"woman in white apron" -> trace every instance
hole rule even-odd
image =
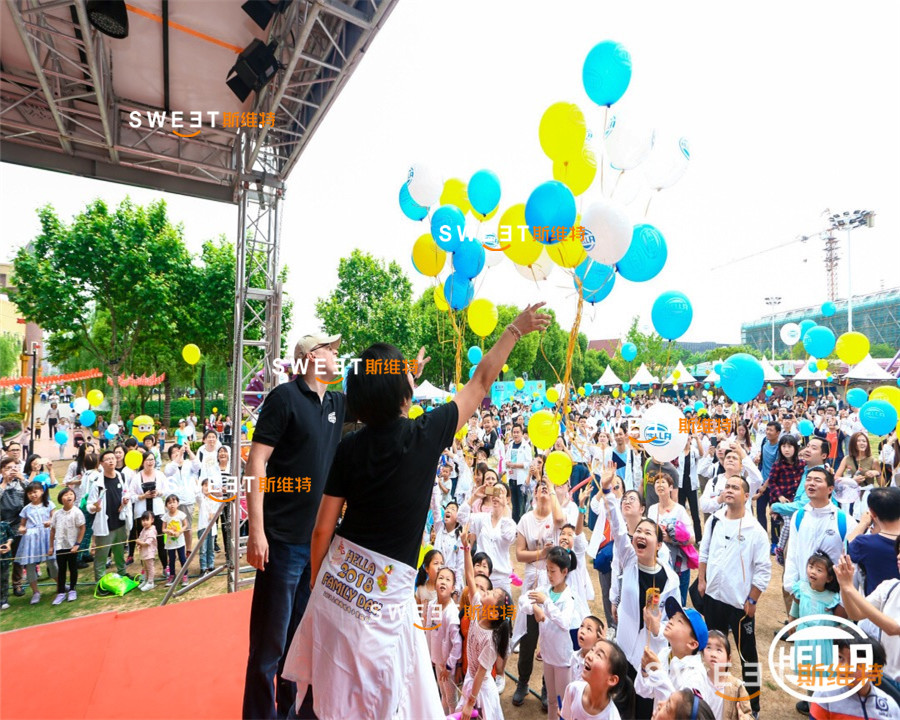
[[[431,665],[425,632],[416,627],[420,619],[414,599],[415,568],[438,460],[486,394],[519,337],[549,325],[549,317],[535,313],[542,305],[533,305],[521,313],[479,363],[474,376],[451,402],[409,421],[408,416],[413,393],[412,376],[387,371],[404,363],[401,352],[393,346],[377,343],[366,350],[347,377],[347,415],[357,417],[366,427],[343,438],[337,450],[320,506],[311,543],[311,594],[307,608],[291,644],[281,677],[297,682],[298,708],[311,685],[314,711],[320,720],[369,719],[441,720],[444,715]],[[340,527],[335,529],[345,503],[346,507]],[[397,512],[399,498],[404,511]]]

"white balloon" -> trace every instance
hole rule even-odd
[[[425,207],[431,207],[439,201],[443,186],[443,183],[439,175],[423,164],[417,163],[411,166],[408,173],[408,189],[411,197],[418,204]]]
[[[681,422],[686,418],[677,406],[667,403],[657,403],[643,414],[640,425],[640,440],[656,439],[643,444],[653,459],[660,463],[672,460],[682,454],[689,434],[680,430]]]
[[[630,219],[626,212],[616,204],[609,201],[601,200],[591,204],[584,213],[582,223],[586,231],[582,243],[589,256],[597,262],[610,266],[622,259],[627,252],[631,242],[633,229]]]
[[[89,409],[90,405],[89,401],[84,397],[78,397],[73,402],[73,408],[76,413],[81,413]]]
[[[546,250],[542,250],[541,254],[533,264],[529,266],[523,266],[516,264],[515,268],[517,272],[528,280],[541,281],[546,280],[553,268],[554,264],[547,254]]]
[[[628,117],[624,117],[619,113],[610,118],[605,131],[605,144],[606,156],[610,166],[617,170],[629,170],[636,167],[646,160],[651,151],[653,134],[652,129],[644,126]]]
[[[119,428],[118,424],[113,423],[108,426],[107,430],[111,435],[115,435],[119,433]]]
[[[781,327],[779,332],[781,340],[788,346],[794,346],[800,339],[800,326],[796,323],[787,323]]]
[[[653,148],[649,156],[642,166],[642,170],[651,188],[658,190],[664,189],[672,186],[683,176],[687,169],[690,158],[689,144],[686,138],[670,136],[655,136]]]
[[[494,267],[501,263],[505,254],[499,250],[501,246],[496,234],[490,233],[485,235],[481,239],[482,244],[486,250],[486,258],[485,263],[488,268]]]

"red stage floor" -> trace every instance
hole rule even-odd
[[[105,613],[7,632],[0,635],[0,717],[4,720],[58,718],[160,719],[165,718],[240,718],[248,644],[248,621],[252,592],[245,591],[130,612]]]

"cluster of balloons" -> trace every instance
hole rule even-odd
[[[819,361],[834,352],[840,360],[849,365],[856,365],[868,355],[870,348],[870,342],[864,334],[854,331],[846,332],[837,337],[831,329],[807,319],[798,324],[793,322],[783,325],[779,331],[781,339],[787,346],[792,347],[802,340],[805,349],[808,354]],[[823,306],[823,313],[827,318],[826,306],[834,304],[826,302]]]

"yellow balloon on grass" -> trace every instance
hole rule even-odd
[[[130,450],[125,456],[124,461],[126,466],[132,470],[136,470],[140,468],[143,461],[143,457],[141,453],[135,450]]]
[[[835,350],[838,358],[849,365],[853,365],[858,363],[864,359],[869,352],[870,348],[870,343],[867,337],[861,333],[857,332],[848,332],[839,336],[836,342]]]
[[[529,266],[537,260],[544,246],[534,240],[525,220],[525,204],[517,204],[507,209],[502,215],[497,228],[497,235],[498,241],[504,252],[514,263],[524,266]]]
[[[522,390],[524,387],[524,379],[520,377],[515,379],[514,384],[515,388],[518,390]]]
[[[424,275],[429,277],[433,277],[438,275],[444,267],[447,253],[437,245],[430,234],[427,233],[420,236],[414,244],[412,252],[412,257],[416,268]]]
[[[555,442],[559,434],[559,426],[553,414],[547,410],[540,410],[531,416],[528,423],[528,433],[530,441],[539,449],[543,450],[551,447]]]
[[[880,386],[872,391],[869,396],[869,400],[884,400],[891,404],[900,414],[900,388],[889,386]]]
[[[563,485],[568,481],[571,475],[573,466],[572,460],[566,453],[559,451],[552,451],[546,458],[544,469],[549,479],[556,485]]]
[[[434,298],[435,304],[439,311],[450,311],[450,306],[446,299],[443,288],[443,285],[439,285],[434,288]]]
[[[546,396],[548,401],[555,404],[559,399],[559,393],[557,389],[551,386],[546,392]]]
[[[563,241],[546,247],[547,254],[554,263],[564,268],[574,268],[581,264],[586,258],[587,254],[581,243],[575,240],[571,231]]]
[[[816,366],[817,370],[821,371],[826,369],[828,366],[827,360],[820,359],[816,361]]]
[[[572,103],[558,102],[547,108],[541,119],[539,127],[539,138],[541,146],[546,155],[554,160],[564,160],[579,157],[585,142],[587,131],[584,115],[578,106]]]
[[[103,403],[104,397],[103,392],[98,389],[91,389],[87,394],[87,399],[92,407],[98,406]]]
[[[408,415],[408,419],[414,419],[422,415],[424,411],[422,407],[418,405],[413,405],[410,409]]]
[[[469,326],[476,335],[483,338],[490,334],[496,328],[498,321],[498,312],[496,306],[489,300],[482,297],[471,302],[467,310],[467,314]]]
[[[589,148],[583,148],[581,154],[571,159],[555,159],[553,165],[553,175],[554,179],[566,185],[576,197],[582,194],[592,185],[597,173],[597,162],[595,154]]]
[[[460,209],[464,215],[472,210],[467,193],[467,186],[465,182],[457,178],[451,178],[445,182],[440,199],[440,204],[443,205],[449,204],[454,205]]]
[[[182,353],[183,358],[189,365],[195,365],[199,360],[201,355],[199,347],[195,344],[191,343],[184,346]]]

